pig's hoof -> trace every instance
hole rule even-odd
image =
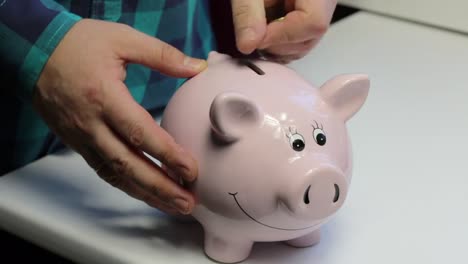
[[[320,230],[315,230],[313,232],[298,238],[284,242],[287,244],[294,247],[300,247],[298,248],[314,246],[320,242]]]
[[[205,237],[205,253],[208,257],[217,262],[226,263],[236,263],[241,262],[246,259],[249,255],[252,248],[253,242],[247,241],[235,241],[223,239],[218,237],[206,234]]]

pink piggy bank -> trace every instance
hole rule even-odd
[[[292,246],[305,247],[318,243],[320,238],[319,228],[343,205],[347,195],[351,178],[352,158],[350,142],[347,132],[346,123],[361,107],[365,101],[369,90],[369,81],[366,75],[340,75],[328,81],[319,89],[315,88],[286,66],[261,60],[243,63],[226,55],[211,52],[208,59],[208,69],[189,80],[176,92],[165,110],[161,124],[178,143],[194,155],[199,167],[199,178],[187,187],[196,195],[197,201],[192,216],[203,225],[205,236],[204,249],[207,256],[219,262],[230,263],[239,262],[247,258],[255,241],[284,241]]]

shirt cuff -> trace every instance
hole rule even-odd
[[[81,19],[81,17],[69,12],[63,11],[58,13],[47,26],[33,45],[26,56],[19,70],[19,75],[21,84],[18,91],[20,98],[28,101],[32,101],[32,96],[37,82],[42,71],[52,53],[68,31]]]

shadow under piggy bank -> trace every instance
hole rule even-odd
[[[197,221],[183,222],[164,215],[159,215],[154,219],[154,223],[145,227],[141,227],[129,225],[125,226],[116,224],[104,224],[105,227],[118,234],[123,237],[142,238],[151,241],[152,246],[156,248],[161,248],[173,247],[179,251],[192,252],[204,253],[204,234],[202,226]],[[248,259],[241,262],[244,263],[318,263],[322,264],[327,263],[333,263],[334,255],[339,253],[335,242],[341,240],[335,236],[339,236],[340,223],[335,220],[331,220],[328,224],[322,227],[321,231],[323,235],[320,243],[312,247],[302,248],[297,248],[289,246],[282,242],[262,242],[254,244],[251,254]],[[204,255],[206,262],[219,263]]]
[[[171,256],[175,261],[182,256],[185,260],[185,256],[195,257],[194,262],[201,263],[209,263],[214,261],[204,254],[204,233],[201,225],[197,222],[177,219],[150,207],[130,197],[99,179],[94,173],[76,153],[62,153],[58,156],[52,156],[53,162],[63,166],[42,168],[36,167],[27,168],[15,179],[18,183],[24,180],[29,186],[34,185],[28,191],[47,199],[49,207],[61,212],[61,218],[55,220],[64,221],[66,225],[74,226],[74,221],[80,222],[80,228],[90,228],[106,236],[111,235],[113,239],[143,246],[145,252],[154,252],[150,257]],[[340,252],[340,242],[349,241],[340,236],[345,236],[344,222],[341,225],[338,218],[327,223],[321,230],[323,235],[320,243],[314,247],[304,248],[294,248],[279,242],[273,242],[255,243],[251,255],[242,263],[333,263],[332,259]],[[70,177],[69,168],[79,168],[74,175]],[[90,238],[83,238],[85,243]],[[116,245],[116,248],[126,244]]]

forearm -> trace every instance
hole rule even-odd
[[[35,0],[0,0],[0,79],[9,83],[6,87],[2,87],[2,89],[7,89],[24,100],[30,100],[37,80],[41,72],[49,57],[68,30],[81,18],[69,12],[49,9],[41,1]]]

